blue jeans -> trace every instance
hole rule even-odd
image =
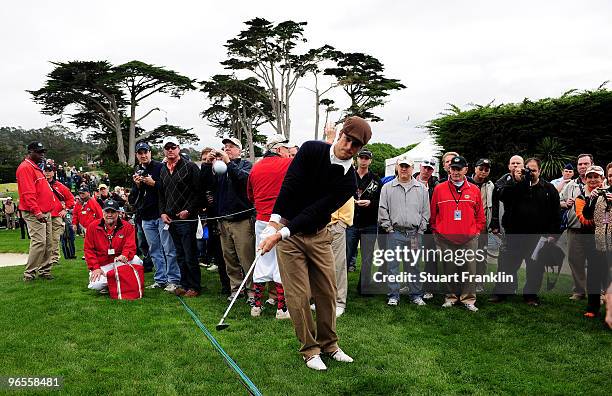
[[[420,235],[414,233],[410,233],[394,231],[389,237],[390,244],[389,249],[395,251],[398,247],[403,251],[404,246],[408,246],[411,250],[411,240],[416,237],[420,248]],[[410,298],[411,300],[423,296],[421,285],[419,278],[419,268],[418,263],[404,263],[404,271],[415,276],[415,282],[407,282]],[[389,291],[388,296],[390,298],[395,298],[399,300],[400,296],[400,285],[396,282],[388,282]],[[391,260],[388,264],[388,275],[398,275],[400,261],[396,260]]]
[[[360,279],[358,285],[358,294],[368,294],[371,287],[372,278],[371,274],[372,262],[372,257],[377,237],[377,232],[378,228],[376,224],[363,227],[359,227],[351,226],[346,228],[346,248],[347,266],[356,266],[357,248],[361,240],[361,262]],[[379,248],[384,249],[380,245]],[[381,241],[379,239],[379,246]]]
[[[170,223],[170,233],[176,249],[176,256],[180,271],[181,286],[186,290],[193,290],[197,292],[201,292],[201,276],[200,267],[198,263],[198,252],[196,234],[197,230],[197,226],[196,222],[177,222]]]
[[[175,247],[169,231],[163,229],[164,223],[159,219],[153,220],[142,220],[142,226],[149,248],[149,254],[152,259],[155,266],[155,272],[154,279],[156,283],[163,284],[172,283],[179,284],[181,277],[176,255]]]

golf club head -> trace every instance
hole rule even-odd
[[[219,331],[221,331],[229,327],[229,324],[225,323],[220,323],[216,326],[216,330]]]

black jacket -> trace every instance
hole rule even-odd
[[[379,178],[375,174],[369,171],[362,179],[356,171],[357,185],[357,190],[354,196],[355,199],[368,200],[372,201],[368,207],[355,206],[353,226],[358,227],[377,225],[378,221],[378,210],[381,188],[381,183]]]
[[[237,215],[225,218],[225,220],[234,221],[244,220],[254,215],[253,207],[247,196],[247,182],[252,166],[250,161],[238,158],[231,161],[227,164],[227,172],[222,175],[214,175],[212,171],[212,164],[202,164],[202,169],[200,178],[201,184],[206,185],[206,190],[212,192],[214,199],[214,203],[216,215],[223,216],[239,212],[244,212]]]
[[[559,195],[555,187],[550,183],[540,178],[537,184],[530,186],[528,180],[517,182],[512,178],[506,180],[499,186],[500,199],[504,204],[505,213],[502,220],[502,224],[507,233],[516,234],[532,234],[557,235],[560,231],[560,212]]]
[[[153,160],[146,166],[138,165],[135,171],[142,171],[142,176],[151,176],[156,183],[154,186],[149,186],[141,182],[140,189],[134,182],[128,199],[129,202],[136,210],[140,219],[145,220],[154,220],[160,217],[158,189],[159,185],[160,175],[163,164],[158,161]]]

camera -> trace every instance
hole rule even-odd
[[[610,190],[605,188],[598,188],[596,189],[598,196],[604,196],[608,193],[610,193]]]

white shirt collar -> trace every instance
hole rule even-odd
[[[335,155],[334,152],[335,143],[330,146],[330,153],[329,151],[330,160],[331,164],[341,165],[344,169],[344,174],[346,175],[352,166],[353,163],[352,158],[345,160],[338,159]]]

